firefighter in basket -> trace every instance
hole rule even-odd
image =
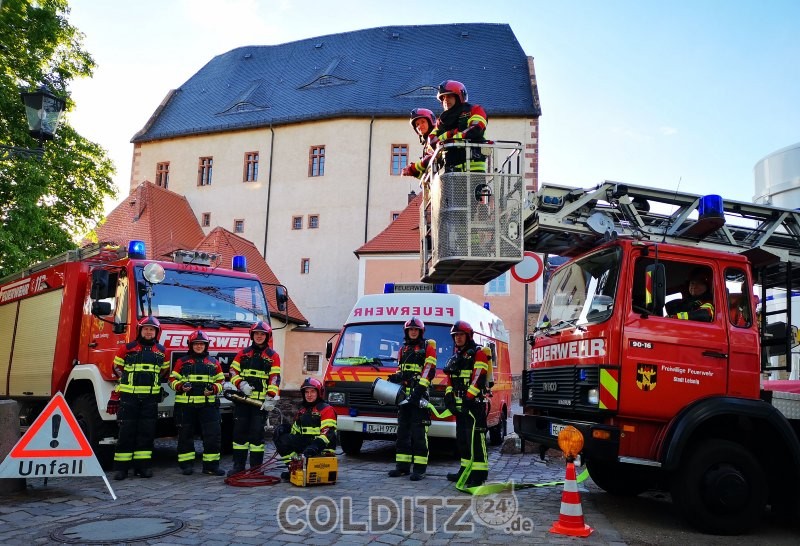
[[[485,440],[485,434],[487,429],[485,396],[487,392],[487,378],[491,357],[490,349],[478,345],[473,339],[473,330],[470,324],[464,321],[458,321],[451,327],[451,333],[454,343],[454,354],[448,361],[444,370],[448,377],[448,383],[445,393],[445,405],[456,417],[456,437],[460,460],[460,467],[457,472],[446,474],[449,481],[459,482],[466,472],[465,484],[468,488],[482,485],[488,477],[488,461]]]
[[[390,382],[402,385],[408,401],[398,406],[398,424],[396,446],[396,467],[387,474],[392,478],[410,474],[411,481],[417,481],[423,479],[427,467],[429,451],[427,433],[431,423],[429,408],[419,406],[428,399],[428,389],[436,371],[436,341],[424,339],[425,326],[422,320],[412,316],[404,325],[404,342],[399,353],[398,372],[387,377]]]
[[[261,407],[247,404],[234,404],[233,454],[233,466],[228,472],[229,476],[245,470],[249,450],[250,468],[254,468],[263,464],[265,424],[268,412],[274,409],[278,397],[281,377],[281,363],[279,354],[270,347],[272,332],[270,325],[263,321],[257,321],[250,329],[251,344],[237,354],[230,367],[231,383],[249,398],[264,402]]]
[[[189,353],[178,360],[170,377],[170,385],[176,392],[174,409],[176,423],[178,427],[178,463],[184,475],[191,475],[194,471],[195,450],[194,443],[194,427],[199,424],[203,441],[202,474],[220,476],[226,473],[220,469],[221,423],[218,394],[222,392],[224,377],[221,367],[217,360],[208,354],[210,339],[202,330],[197,330],[188,336]]]
[[[444,110],[438,119],[437,125],[428,137],[429,145],[435,149],[441,144],[456,142],[485,143],[484,135],[488,122],[488,117],[484,109],[478,105],[473,105],[467,102],[467,90],[463,83],[453,80],[446,80],[438,86],[437,98],[441,103]],[[468,148],[462,147],[451,147],[443,150],[445,172],[486,172],[486,159],[482,154],[478,146]],[[467,159],[471,160],[467,166]]]
[[[288,467],[292,459],[301,455],[307,458],[323,455],[335,455],[337,420],[335,411],[324,399],[324,388],[322,382],[315,378],[306,378],[300,388],[302,400],[301,405],[292,425],[282,424],[275,428],[274,439],[276,450]],[[281,478],[288,481],[291,475],[288,470],[281,473]]]
[[[119,435],[114,458],[115,480],[122,480],[127,477],[129,468],[133,465],[135,474],[145,478],[152,478],[151,460],[156,428],[158,404],[161,399],[161,384],[166,378],[169,368],[165,347],[157,342],[160,326],[159,320],[152,316],[146,316],[139,321],[137,327],[137,338],[119,349],[114,359],[113,370],[119,381],[107,405],[107,413],[116,414],[119,427]]]
[[[413,176],[417,178],[421,178],[427,168],[430,161],[434,154],[435,150],[429,143],[428,137],[434,128],[436,123],[436,118],[434,114],[431,110],[424,108],[416,108],[411,111],[410,122],[412,127],[417,134],[419,138],[420,143],[423,147],[423,154],[420,160],[403,168],[401,172],[401,176]]]

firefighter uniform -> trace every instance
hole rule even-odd
[[[454,95],[457,99],[457,104],[446,110],[440,115],[436,126],[429,136],[429,143],[435,148],[439,143],[456,142],[464,142],[481,143],[486,142],[484,135],[488,122],[488,117],[485,111],[481,106],[468,103],[466,87],[460,82],[452,80],[448,80],[440,83],[437,94],[437,99],[441,100],[444,95]],[[486,160],[478,148],[452,147],[444,150],[444,167],[447,172],[486,172]],[[469,150],[469,166],[467,166],[467,154]]]
[[[445,394],[446,405],[456,416],[456,437],[460,458],[460,467],[457,473],[447,475],[448,480],[457,481],[467,471],[466,486],[471,487],[483,484],[488,476],[488,461],[485,440],[485,434],[487,429],[485,396],[487,392],[487,378],[491,357],[491,350],[475,343],[472,338],[473,330],[465,321],[456,321],[450,333],[467,333],[467,341],[462,347],[454,347],[454,353],[444,370],[448,377],[448,383]]]
[[[408,165],[400,172],[404,176],[413,176],[417,178],[421,178],[427,168],[429,163],[435,152],[434,148],[431,145],[428,138],[436,123],[436,118],[434,114],[431,110],[424,108],[416,108],[411,112],[410,123],[412,127],[418,135],[420,143],[423,147],[423,154],[419,161]],[[417,127],[417,120],[427,120],[427,126],[426,130],[422,131]]]
[[[324,401],[324,388],[321,382],[315,378],[307,378],[301,387],[301,393],[304,399],[292,425],[282,424],[276,427],[274,434],[275,447],[283,462],[288,465],[291,460],[301,454],[306,457],[312,457],[324,454],[334,454],[336,443],[337,417],[334,409]],[[318,394],[313,402],[308,402],[304,390],[313,388]],[[288,480],[289,476],[288,471],[282,473],[281,477]]]
[[[218,394],[222,392],[224,377],[220,364],[208,354],[209,338],[201,331],[196,331],[189,336],[190,352],[178,360],[170,377],[170,386],[176,391],[175,402],[175,417],[178,428],[178,463],[185,475],[192,474],[195,456],[194,439],[195,426],[199,423],[203,442],[203,473],[213,475],[225,474],[219,469],[221,440],[221,427]],[[206,345],[201,353],[193,352],[192,345],[202,342]]]
[[[417,481],[423,477],[427,467],[429,451],[427,433],[431,422],[429,408],[420,408],[420,401],[428,398],[428,389],[436,371],[436,340],[426,340],[423,336],[425,327],[422,321],[414,317],[404,324],[405,339],[399,353],[398,373],[392,375],[388,380],[402,385],[409,402],[398,406],[398,425],[396,445],[396,468],[388,473],[390,477],[408,475],[413,464],[412,480]],[[419,332],[417,339],[409,338],[409,328],[416,328]]]
[[[715,311],[713,303],[713,299],[709,289],[711,285],[710,273],[702,268],[697,268],[691,272],[689,278],[688,297],[680,300],[674,300],[667,303],[666,308],[667,313],[670,317],[685,320],[708,322],[713,322]]]
[[[262,401],[273,399],[278,396],[281,377],[281,363],[279,354],[269,346],[272,329],[267,323],[259,321],[250,329],[251,345],[238,353],[230,367],[231,381],[239,390],[247,386],[247,397]],[[251,468],[262,465],[264,456],[264,433],[267,413],[260,408],[247,404],[235,404],[234,409],[233,452],[233,467],[230,471],[231,474],[244,471],[249,449]],[[266,334],[262,345],[256,344],[254,337],[259,332]]]
[[[144,477],[152,476],[151,463],[153,446],[156,429],[158,403],[161,398],[161,382],[166,379],[169,368],[165,347],[156,341],[161,326],[155,317],[146,317],[139,321],[138,328],[139,332],[136,340],[121,347],[115,357],[113,367],[115,374],[120,378],[115,391],[119,398],[117,417],[119,432],[114,459],[115,479],[124,479],[132,463],[136,473]],[[150,339],[143,338],[141,331],[146,325],[155,329],[155,335]]]

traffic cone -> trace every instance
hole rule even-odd
[[[559,519],[555,521],[550,530],[551,533],[580,537],[587,537],[595,530],[585,524],[577,485],[575,468],[573,462],[568,462],[566,468],[566,475],[563,492]]]

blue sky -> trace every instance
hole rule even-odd
[[[340,32],[387,25],[482,22],[509,23],[527,55],[534,56],[543,115],[540,121],[540,180],[589,188],[606,179],[670,189],[699,193],[718,193],[730,199],[750,201],[754,193],[753,165],[775,150],[800,142],[800,1],[676,0],[670,2],[650,0],[492,0],[432,3],[413,0],[393,3],[381,1],[138,0],[134,2],[87,0],[71,0],[70,22],[86,34],[85,45],[99,64],[94,78],[73,83],[72,95],[78,106],[69,119],[82,134],[108,149],[117,167],[121,199],[128,191],[132,150],[130,139],[148,120],[169,89],[180,86],[214,56],[243,45],[269,45]],[[432,36],[432,54],[447,55],[458,53],[445,50]]]

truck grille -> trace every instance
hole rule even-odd
[[[539,368],[525,372],[522,395],[523,405],[533,405],[540,408],[597,410],[597,406],[586,404],[587,391],[599,386],[599,368],[593,367],[563,366],[564,367]]]
[[[372,388],[372,384],[368,384],[356,382],[339,382],[336,386],[331,388],[331,391],[341,392],[345,393],[347,406],[360,410],[378,414],[383,413],[393,416],[397,414],[397,406],[393,404],[381,404],[373,398],[371,392]]]

